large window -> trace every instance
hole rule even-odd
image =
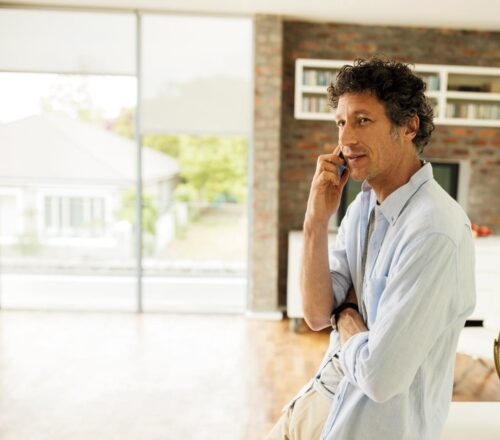
[[[0,9],[0,202],[0,258],[3,307],[137,310],[143,296],[145,309],[241,311],[245,310],[247,243],[247,165],[252,107],[251,61],[252,57],[252,28],[251,19],[183,16],[155,14]],[[89,285],[83,292],[68,296],[68,276],[75,285]],[[140,187],[142,202],[139,206],[137,192]]]
[[[44,210],[45,230],[50,234],[56,236],[93,236],[98,237],[104,235],[106,229],[105,206],[105,199],[101,197],[95,197],[91,198],[79,197],[46,196],[44,200]]]
[[[136,55],[136,16],[132,13],[125,14],[0,9],[0,153],[3,159],[0,164],[1,251],[0,255],[2,308],[35,309],[134,310],[137,306],[136,283],[137,261],[134,226],[135,206],[129,207],[127,196],[135,190],[137,179],[136,165],[137,145],[130,135],[134,133],[133,114],[137,102]]]
[[[179,164],[176,177],[158,186],[156,182],[145,179],[143,197],[150,215],[145,219],[143,241],[145,278],[144,305],[148,310],[177,309],[244,311],[246,299],[247,224],[247,158],[251,128],[252,94],[251,72],[252,26],[250,19],[153,15],[144,15],[142,23],[143,34],[142,45],[143,56],[141,116],[143,144],[173,158]],[[143,163],[143,175],[151,174],[154,164]],[[169,283],[170,288],[161,288],[162,282]]]

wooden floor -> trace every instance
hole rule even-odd
[[[165,440],[261,440],[279,416],[280,409],[315,371],[328,343],[328,333],[312,333],[304,329],[298,334],[291,332],[287,321],[275,322],[249,320],[239,316],[204,316],[157,314],[83,314],[2,311],[0,315],[0,440],[112,439]],[[455,396],[459,400],[500,400],[500,380],[482,365],[471,364],[472,359],[464,358],[457,363],[457,369],[469,369]]]

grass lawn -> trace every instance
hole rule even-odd
[[[202,212],[199,217],[192,221],[179,237],[170,243],[165,251],[158,258],[165,259],[208,261],[216,261],[236,263],[245,263],[247,256],[247,218],[245,206],[241,205],[235,205],[228,207],[211,207]]]

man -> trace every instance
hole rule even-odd
[[[404,64],[375,58],[368,60],[357,60],[353,66],[344,66],[328,90],[330,104],[335,111],[339,134],[339,145],[333,153],[320,156],[312,183],[304,223],[304,247],[301,283],[305,321],[314,330],[321,330],[333,324],[330,345],[318,373],[289,405],[267,439],[338,440],[438,440],[445,421],[451,399],[455,353],[458,336],[475,303],[474,268],[474,249],[469,219],[461,208],[433,179],[431,164],[420,161],[419,156],[433,131],[432,110],[424,96],[425,84]],[[349,177],[363,183],[361,192],[349,207],[339,229],[335,249],[328,254],[327,235],[329,218],[338,210],[341,193]],[[346,171],[341,178],[337,168],[346,164]]]

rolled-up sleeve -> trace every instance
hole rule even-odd
[[[347,256],[345,238],[345,230],[346,220],[349,214],[349,208],[345,218],[342,222],[339,228],[335,244],[330,246],[329,253],[329,263],[333,290],[334,294],[335,304],[338,305],[345,301],[348,290],[352,284]]]
[[[377,317],[369,331],[359,333],[348,339],[342,348],[340,360],[347,378],[372,400],[379,402],[386,401],[409,388],[417,371],[430,351],[436,339],[450,324],[458,319],[464,319],[469,310],[464,310],[464,304],[461,300],[458,283],[457,246],[450,238],[443,234],[431,233],[415,242],[402,252],[387,279],[378,299]]]

